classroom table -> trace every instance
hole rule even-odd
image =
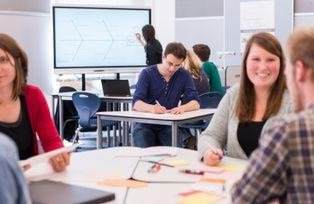
[[[56,110],[55,101],[57,98],[57,102],[59,107],[59,116],[58,114],[59,120],[59,127],[58,127],[61,138],[63,138],[63,105],[62,101],[65,100],[72,100],[72,94],[75,92],[63,92],[59,93],[55,93],[51,94],[52,98],[52,115],[54,114]],[[102,101],[106,103],[107,109],[108,111],[109,107],[109,103],[113,104],[113,108],[115,111],[116,103],[121,105],[121,110],[127,110],[129,109],[129,105],[132,101],[132,97],[130,96],[104,96],[103,93],[97,92],[99,93],[91,92],[97,95],[101,100]]]
[[[29,181],[36,181],[46,179],[57,181],[113,192],[116,194],[116,200],[112,203],[124,203],[131,204],[135,203],[140,204],[144,203],[157,204],[162,203],[164,204],[177,203],[180,198],[179,193],[189,191],[196,181],[203,176],[186,174],[179,172],[179,169],[186,168],[201,168],[207,166],[198,160],[197,152],[192,150],[175,147],[165,147],[177,150],[177,155],[170,158],[175,160],[184,160],[187,165],[172,167],[163,166],[158,173],[148,173],[147,171],[153,164],[142,160],[152,160],[169,159],[169,158],[164,156],[132,157],[120,156],[129,154],[140,149],[135,147],[115,147],[111,148],[74,153],[72,153],[70,164],[64,172],[59,173],[53,172],[49,164],[44,164],[33,167],[24,173],[26,177]],[[140,188],[116,187],[100,185],[97,183],[106,179],[117,179],[115,178],[126,179],[131,178],[137,180],[148,182],[148,186]],[[228,191],[234,181],[234,178],[239,177],[242,173],[243,170],[233,171],[231,176],[226,177],[222,174],[212,174],[218,178],[225,177],[228,185],[226,191],[224,191],[224,199],[217,201],[217,203],[226,203],[228,200]],[[248,161],[225,157],[221,161],[221,165],[236,165],[245,167]]]
[[[166,125],[170,125],[172,130],[172,146],[178,146],[177,136],[177,132],[178,126],[184,124],[193,122],[205,119],[209,116],[215,113],[216,109],[198,109],[200,110],[191,111],[176,115],[167,113],[165,114],[156,114],[144,112],[134,111],[118,111],[98,112],[96,113],[97,117],[97,130],[98,134],[97,139],[97,149],[102,148],[102,125],[101,120],[112,120],[116,121],[135,122],[151,124]],[[128,137],[128,132],[124,130],[123,136],[125,142]]]

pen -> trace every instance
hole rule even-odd
[[[218,152],[218,150],[213,148],[211,148],[211,149],[213,153],[214,154],[218,156],[219,156],[220,159],[222,159],[223,155],[219,155]]]
[[[181,100],[179,100],[177,108],[178,107],[182,106],[181,105]]]
[[[163,163],[157,162],[158,161],[146,160],[141,160],[143,161],[155,164],[158,164],[164,166],[171,167],[175,167],[175,166]]]
[[[157,101],[159,100],[155,100],[156,104],[158,104],[160,106],[162,105]]]
[[[182,170],[178,170],[182,173],[192,174],[199,175],[204,175],[204,171],[200,170],[196,170],[186,169],[180,169]]]

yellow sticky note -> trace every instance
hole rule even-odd
[[[219,167],[224,169],[226,171],[243,171],[245,167],[240,165],[220,165]]]
[[[163,160],[159,163],[161,163],[173,166],[183,166],[188,165],[188,162],[184,161],[185,160],[175,159],[164,159],[166,160]]]
[[[98,185],[103,186],[105,185],[106,186],[125,187],[134,188],[146,187],[149,185],[145,182],[138,181],[127,179],[108,179],[101,181],[97,182]]]
[[[188,196],[182,197],[180,198],[178,203],[181,204],[207,204],[215,202],[223,198],[224,197],[217,195],[208,193],[198,192],[200,193],[195,193]]]

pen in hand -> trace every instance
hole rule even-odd
[[[214,148],[211,148],[212,153],[220,157],[218,158],[221,160],[223,156],[223,153],[222,155],[218,153],[218,150]]]
[[[157,104],[162,107],[161,104],[157,101],[159,100],[155,100],[156,104]]]

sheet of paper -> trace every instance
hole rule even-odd
[[[98,185],[103,186],[109,186],[122,187],[137,188],[146,187],[149,185],[145,182],[138,181],[126,179],[108,179],[101,181],[97,182]]]
[[[198,192],[199,193],[194,193],[188,196],[185,196],[180,198],[178,203],[181,204],[208,204],[213,203],[223,198],[222,196],[213,194]]]
[[[37,164],[44,163],[48,163],[50,158],[51,158],[61,153],[71,152],[78,147],[78,144],[77,144],[70,146],[61,148],[45,153],[41,154],[28,158],[29,159],[19,161],[19,164],[22,166],[29,164],[32,166],[39,165]]]
[[[127,152],[121,152],[116,154],[115,156],[118,157],[137,157],[156,156],[176,156],[178,152],[178,149],[173,147],[165,146],[155,146],[153,147],[143,148],[139,148],[135,147],[129,151]]]

